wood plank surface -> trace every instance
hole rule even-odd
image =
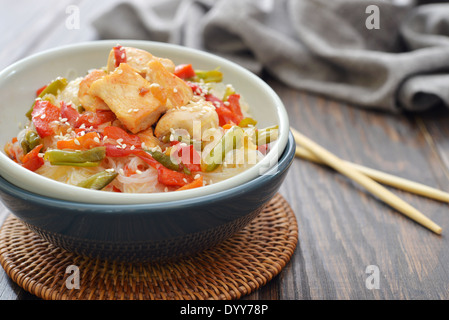
[[[291,260],[280,274],[266,285],[242,300],[289,300],[354,299],[358,300],[449,299],[449,246],[447,234],[449,227],[449,215],[447,204],[417,196],[390,188],[395,193],[443,227],[443,235],[438,236],[392,209],[343,176],[328,168],[296,158],[280,191],[287,200],[296,214],[299,227],[299,239],[297,249]],[[401,114],[395,115],[362,110],[340,102],[291,89],[268,75],[263,76],[279,95],[287,108],[291,125],[307,136],[343,159],[449,191],[449,111],[443,108],[420,114]],[[0,69],[33,53],[65,44],[96,40],[96,34],[90,23],[98,14],[118,1],[88,1],[50,0],[40,1],[16,0],[7,2],[7,10],[0,10],[0,25],[4,31],[0,39]],[[8,278],[4,270],[0,268],[0,300],[31,300],[37,298],[23,290]],[[66,7],[73,4],[80,8],[81,25],[79,30],[70,30],[65,27]],[[370,274],[367,266],[375,266],[379,269],[380,280],[378,289],[370,289],[366,282]],[[0,224],[9,212],[0,203]]]

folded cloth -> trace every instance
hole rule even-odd
[[[142,39],[174,43],[211,52],[229,59],[258,74],[265,71],[289,86],[343,101],[358,107],[397,112],[404,111],[423,111],[438,105],[449,106],[449,4],[433,4],[421,5],[405,0],[177,0],[122,2],[100,16],[92,23],[102,39]]]

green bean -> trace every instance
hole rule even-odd
[[[53,165],[60,165],[83,166],[94,166],[99,164],[102,159],[104,159],[106,152],[106,147],[97,147],[85,151],[75,150],[63,150],[55,149],[49,150],[44,154],[44,159],[49,161]]]
[[[38,145],[42,142],[41,141],[40,137],[37,133],[37,132],[33,130],[28,130],[20,143],[25,154],[32,150],[33,149]]]
[[[243,129],[237,126],[233,126],[226,132],[217,144],[211,151],[203,160],[202,166],[202,170],[206,172],[210,172],[216,169],[223,161],[225,157],[227,152],[232,151],[230,150],[238,149],[242,146],[244,133]]]
[[[159,151],[154,151],[146,150],[146,152],[150,154],[153,158],[167,168],[172,170],[177,171],[181,170],[181,169],[180,165],[173,162],[171,160],[170,156],[166,155],[166,154]]]
[[[255,126],[257,123],[257,121],[252,118],[247,117],[247,118],[242,119],[238,125],[240,127],[249,127],[247,126],[251,125]]]
[[[51,94],[55,96],[61,91],[64,90],[68,83],[68,80],[64,78],[58,78],[49,83],[48,86],[39,94],[38,98],[43,98],[46,94]],[[30,118],[31,120],[31,116],[35,103],[35,102],[34,102],[30,109],[26,114],[29,120]]]
[[[195,70],[196,77],[201,80],[202,80],[207,83],[210,82],[221,82],[223,79],[223,73],[216,69],[214,70],[206,70],[208,71],[202,70]]]
[[[233,87],[231,86],[227,86],[223,97],[222,100],[225,101],[227,100],[229,96],[236,93]]]
[[[72,162],[51,162],[52,165],[59,166],[63,166],[82,167],[95,167],[99,166],[101,162],[99,161],[97,162],[82,162],[78,163]]]
[[[256,130],[255,135],[256,144],[259,146],[262,145],[267,144],[278,139],[278,125],[274,126],[263,129]]]
[[[114,171],[113,172],[106,170],[95,174],[88,178],[80,182],[77,186],[84,188],[97,190],[101,190],[109,184],[117,177],[118,173]]]

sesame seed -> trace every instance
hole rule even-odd
[[[139,112],[139,109],[135,108],[137,109],[133,109],[134,112]]]
[[[122,140],[124,139],[120,138],[115,141],[118,141],[116,142],[120,144],[124,141]]]
[[[45,119],[46,115],[47,114],[43,114],[39,117],[42,119]]]
[[[100,141],[98,137],[96,137],[93,139],[96,143],[100,143]]]
[[[136,170],[137,175],[138,174],[142,174],[142,171],[138,170]]]
[[[124,171],[121,167],[119,170],[119,173],[122,175],[124,175]]]
[[[136,149],[135,148],[135,146],[133,145],[129,148],[132,150]]]
[[[186,178],[183,178],[183,180],[186,184],[188,182]]]
[[[174,88],[173,91],[175,93],[179,92],[178,91],[177,88]]]
[[[74,139],[74,143],[77,145],[80,145],[80,141],[79,143],[78,139]]]
[[[127,112],[130,113],[133,111],[133,108],[130,108],[130,110],[129,108]]]
[[[200,178],[200,174],[196,174],[194,177],[195,180],[199,178]]]

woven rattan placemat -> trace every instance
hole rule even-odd
[[[251,293],[263,286],[281,271],[290,259],[297,245],[298,229],[296,218],[288,203],[281,195],[277,194],[256,219],[230,239],[212,248],[190,257],[164,263],[127,263],[92,259],[71,253],[50,244],[29,230],[13,215],[8,216],[0,230],[0,263],[10,278],[25,290],[45,300],[179,300],[235,300]],[[74,271],[77,267],[79,277]]]

